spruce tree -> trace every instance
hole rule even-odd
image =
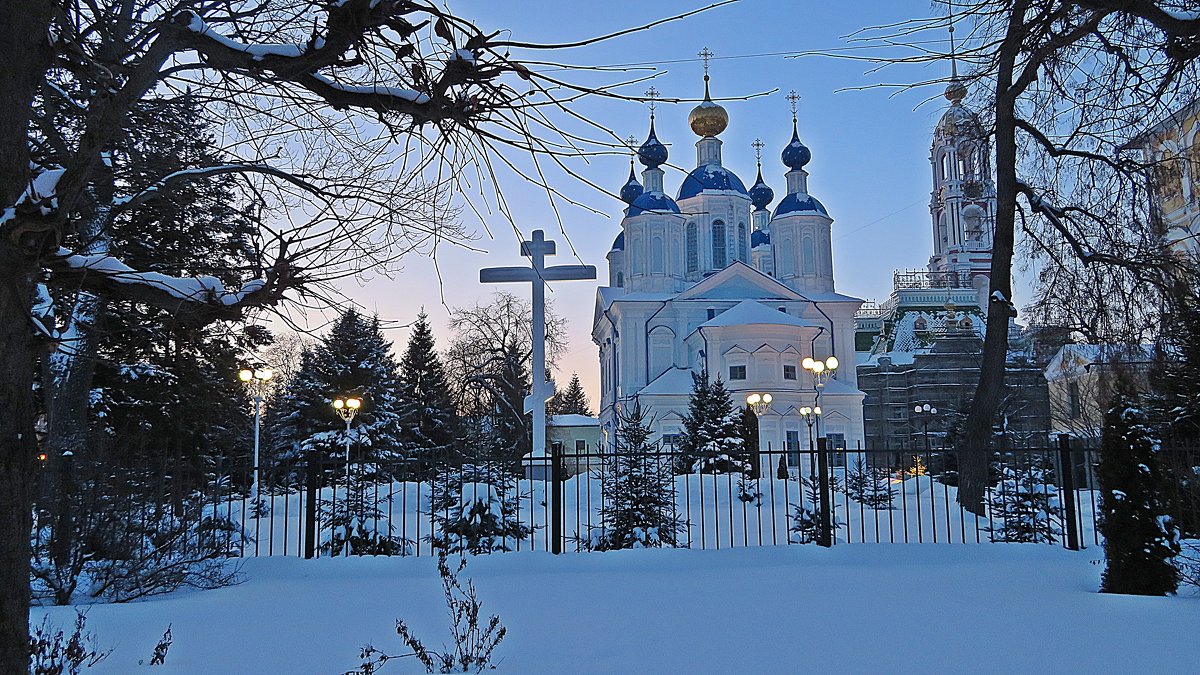
[[[380,469],[388,473],[402,454],[398,366],[391,355],[391,345],[384,337],[377,317],[368,319],[352,309],[342,314],[327,335],[315,347],[302,352],[300,369],[276,401],[272,415],[272,437],[278,457],[299,461],[310,450],[317,451],[328,460],[343,461],[346,439],[344,422],[336,415],[331,403],[338,396],[353,395],[362,399],[363,405],[352,424],[350,436],[352,460],[371,474]]]
[[[561,392],[561,396],[557,395],[559,401],[554,414],[571,414],[587,416],[592,416],[587,396],[582,387],[577,373],[573,373],[569,384],[566,390]]]
[[[610,550],[636,548],[674,547],[679,545],[679,538],[683,525],[676,512],[674,497],[674,480],[669,462],[656,452],[657,446],[650,443],[651,425],[637,400],[619,413],[616,434],[616,452],[606,457],[603,468],[601,525],[591,531],[583,545],[593,550]]]
[[[506,462],[485,460],[477,463],[461,463],[442,467],[433,480],[429,504],[430,515],[434,522],[434,531],[428,538],[433,547],[445,553],[460,553],[481,554],[516,550],[520,541],[529,537],[534,531],[518,519],[518,484],[516,475],[511,472]]]
[[[1166,505],[1160,493],[1164,476],[1158,457],[1159,443],[1136,399],[1120,393],[1106,414],[1099,461],[1096,472],[1101,490],[1099,529],[1104,538],[1106,564],[1101,583],[1101,592],[1160,596],[1175,592],[1178,582],[1178,571],[1170,562],[1180,551],[1177,529],[1166,513]]]
[[[1023,460],[1011,459],[1001,464],[999,483],[988,488],[986,498],[992,523],[988,528],[992,541],[1024,543],[1056,543],[1061,535],[1062,515],[1053,471],[1040,456],[1031,456]]]
[[[710,384],[706,371],[693,375],[693,390],[689,403],[689,410],[685,421],[680,455],[676,461],[676,470],[680,472],[719,473],[744,472],[749,469],[745,456],[746,450],[739,410],[734,408],[724,384],[720,378]]]
[[[401,359],[399,377],[400,415],[400,437],[406,457],[413,463],[413,471],[420,476],[425,476],[436,461],[450,459],[460,434],[459,423],[443,365],[435,349],[435,342],[426,313],[422,310],[413,326],[406,349]]]

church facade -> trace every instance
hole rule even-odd
[[[662,168],[669,153],[656,136],[652,110],[649,136],[636,152],[643,169],[640,183],[632,168],[620,196],[628,205],[608,258],[609,283],[597,291],[592,337],[599,348],[601,375],[600,423],[605,441],[611,446],[620,408],[637,400],[653,418],[658,437],[670,445],[683,430],[694,373],[707,372],[712,379],[722,378],[738,407],[753,393],[771,393],[773,400],[760,416],[761,448],[807,449],[809,429],[798,409],[817,404],[818,389],[801,364],[806,357],[822,360],[834,355],[844,364],[820,391],[821,418],[816,433],[828,437],[833,445],[852,448],[863,441],[863,400],[854,366],[855,313],[863,301],[835,292],[831,243],[832,216],[809,191],[807,170],[812,152],[800,141],[793,118],[793,135],[781,154],[787,187],[785,196],[770,210],[775,192],[764,182],[760,163],[756,182],[748,190],[741,179],[723,165],[721,133],[728,125],[728,113],[709,98],[707,74],[705,100],[689,115],[689,126],[697,134],[695,167],[669,196]]]

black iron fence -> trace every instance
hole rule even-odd
[[[203,527],[209,546],[230,555],[315,557],[351,554],[430,555],[447,546],[479,551],[585,551],[596,547],[597,533],[610,533],[621,515],[623,479],[613,463],[628,456],[592,448],[583,452],[510,461],[455,463],[416,467],[411,463],[347,463],[341,458],[311,456],[300,462],[264,466],[255,500],[251,465],[215,461],[185,478],[150,466],[124,476],[115,471],[102,472],[104,486],[124,486],[126,496],[105,501],[111,514],[149,524],[138,529],[140,546],[155,546],[153,521],[168,515]],[[989,479],[982,507],[968,510],[958,503],[958,470],[962,458],[957,451],[765,450],[752,455],[690,465],[674,450],[642,454],[641,472],[659,472],[657,489],[672,536],[644,532],[649,546],[665,541],[681,547],[705,549],[798,544],[1034,542],[1080,549],[1100,544],[1095,451],[1063,447],[992,452],[986,457]],[[1175,475],[1191,475],[1192,481],[1175,481],[1169,500],[1177,522],[1194,537],[1200,530],[1200,497],[1194,477],[1200,470],[1200,451],[1164,453],[1164,460]],[[72,488],[43,476],[43,483],[54,491],[83,490],[82,479]],[[81,501],[62,504],[61,509],[94,507]],[[39,509],[40,519],[53,523],[52,509]]]

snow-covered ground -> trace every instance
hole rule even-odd
[[[775,546],[721,550],[645,550],[582,554],[501,554],[472,558],[465,574],[475,580],[487,614],[498,613],[510,633],[497,651],[500,673],[1052,672],[1127,673],[1195,672],[1199,662],[1192,644],[1200,631],[1200,598],[1148,598],[1097,594],[1099,549],[1074,553],[1049,545],[948,546],[944,545],[856,544],[823,549],[815,546]],[[341,673],[357,666],[359,646],[369,642],[393,655],[406,652],[393,630],[396,618],[403,618],[428,645],[439,646],[447,637],[447,619],[432,558],[261,558],[244,560],[244,584],[214,591],[182,593],[133,604],[92,606],[87,621],[103,645],[116,647],[109,659],[87,673],[141,673],[164,629],[171,623],[174,641],[165,664],[150,673]],[[410,658],[390,661],[382,673],[424,672]],[[72,607],[35,609],[34,621],[46,613],[61,623],[72,620]]]

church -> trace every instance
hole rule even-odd
[[[753,393],[772,394],[771,404],[759,415],[761,448],[808,449],[809,426],[798,410],[819,404],[822,410],[815,433],[827,437],[833,447],[855,447],[864,441],[863,400],[854,365],[856,313],[863,301],[835,291],[829,210],[809,191],[807,166],[813,155],[798,136],[794,109],[791,140],[781,151],[787,193],[770,209],[775,193],[763,180],[761,161],[755,182],[750,188],[722,163],[722,134],[729,122],[727,110],[711,100],[707,73],[704,99],[689,115],[689,126],[696,135],[696,164],[670,196],[663,177],[669,149],[656,137],[652,107],[648,137],[635,154],[643,167],[640,183],[632,167],[619,196],[628,205],[609,254],[609,284],[598,289],[591,337],[599,348],[601,375],[600,421],[602,438],[611,447],[620,408],[638,401],[654,420],[656,436],[668,445],[678,440],[688,408],[694,373],[705,372],[724,381],[738,407]],[[833,356],[842,364],[818,393],[812,374],[801,367],[806,357],[824,361]]]

